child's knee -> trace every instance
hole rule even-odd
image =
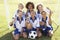
[[[26,38],[27,38],[27,34],[25,33],[23,33],[23,37]]]
[[[20,38],[18,37],[13,38],[16,40],[17,40]]]
[[[15,40],[18,40],[19,39],[19,35],[17,34],[13,36]]]
[[[24,35],[20,34],[20,38],[21,37]]]
[[[25,38],[27,38],[27,35],[22,36]]]
[[[50,30],[49,33],[49,37],[52,37],[53,33],[54,32]]]
[[[37,36],[40,37],[42,36],[42,33],[41,32],[37,32]]]

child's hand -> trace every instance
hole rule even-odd
[[[12,20],[9,24],[11,27],[13,24],[13,22],[17,19],[15,18],[13,19]]]
[[[38,33],[39,29],[40,28],[35,28],[38,30],[36,30]]]
[[[40,25],[45,25],[45,23],[44,22],[40,22]]]
[[[9,25],[12,26],[13,24],[13,22],[10,22]]]

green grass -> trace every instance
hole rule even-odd
[[[60,5],[60,2],[59,4],[57,0],[52,0],[48,2],[46,1],[48,0],[37,0],[39,1],[33,0],[34,1],[30,0],[24,0],[25,1],[21,0],[19,2],[16,0],[12,1],[14,0],[8,0],[7,3],[8,3],[10,16],[9,15],[10,19],[11,19],[14,13],[14,12],[17,8],[18,3],[23,3],[24,5],[25,6],[25,4],[29,1],[35,2],[33,3],[36,5],[41,2],[45,5],[43,6],[46,6],[50,8],[53,12],[53,16],[52,14],[53,19],[55,19],[56,23],[59,24],[60,22],[58,22],[59,20],[58,15],[59,17],[60,11],[60,7],[59,9]],[[0,40],[13,40],[13,38],[11,32],[13,31],[13,27],[12,30],[9,30],[8,27],[7,23],[8,25],[6,17],[6,12],[4,4],[4,0],[0,0]],[[52,38],[46,37],[44,36],[40,38],[34,40],[60,40],[60,31],[59,33],[60,29],[60,26],[58,29],[54,34]],[[55,30],[57,26],[53,23],[53,26],[54,30]],[[31,40],[29,39],[19,38],[21,39],[19,40]],[[26,11],[26,9],[24,7],[24,11]],[[55,6],[58,5],[58,7]],[[35,10],[36,10],[36,9],[35,8]]]
[[[12,34],[11,33],[7,33],[9,34],[4,35],[0,40],[13,40]],[[51,38],[47,37],[42,36],[44,37],[33,39],[36,40],[51,40]],[[33,40],[31,39],[27,39],[21,38],[18,40]]]

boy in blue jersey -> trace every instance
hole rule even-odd
[[[37,6],[37,10],[36,15],[39,19],[40,20],[42,18],[41,13],[43,10],[43,5],[42,4],[38,4]]]
[[[29,20],[32,25],[34,29],[36,29],[38,36],[39,37],[41,37],[41,34],[39,30],[40,27],[39,22],[39,18],[36,17],[36,15],[35,11],[31,11],[30,13],[32,14],[30,14],[31,16]]]
[[[42,17],[41,12],[44,11],[46,12],[47,17],[49,17],[49,19],[51,19],[52,12],[50,8],[46,7],[45,10],[42,4],[38,4],[37,6],[37,10],[36,15],[39,19],[41,22]],[[52,20],[50,20],[50,21],[51,21]]]
[[[51,25],[50,26],[51,22],[50,24],[50,19],[46,16],[46,12],[44,11],[41,13],[42,17],[42,18],[40,22],[40,29],[41,29],[43,34],[46,35],[48,35],[50,38],[53,34],[53,29]]]
[[[24,4],[20,3],[18,5],[18,9],[14,12],[13,19],[17,16],[17,14],[18,10],[23,11],[24,6],[22,5]]]
[[[13,33],[14,40],[18,40],[20,35],[21,36],[22,36],[23,28],[24,26],[25,28],[25,19],[22,15],[23,12],[19,10],[17,14],[17,16],[14,21],[15,22],[13,22],[9,24],[13,24],[15,29],[12,33]]]
[[[30,17],[30,15],[31,17],[30,12],[34,10],[35,6],[34,8],[34,3],[32,2],[28,2],[26,5],[27,12],[26,13],[26,17]]]
[[[19,10],[22,11],[24,7],[22,3],[19,3],[18,5],[18,9],[15,11],[13,16],[12,19],[11,23],[14,22],[15,18],[18,16],[18,12]],[[23,13],[23,17],[25,17],[24,11]],[[13,25],[12,23],[11,26]]]

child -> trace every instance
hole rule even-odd
[[[15,12],[12,19],[11,23],[14,22],[15,18],[19,15],[16,15],[19,13],[17,13],[19,10],[22,11],[24,7],[23,4],[19,3],[18,6],[18,8]],[[24,18],[25,16],[24,15],[24,11],[23,14]],[[9,25],[12,26],[14,24]]]
[[[31,16],[29,20],[32,25],[34,29],[36,29],[38,36],[39,37],[41,37],[41,34],[39,30],[40,27],[39,22],[39,18],[36,17],[36,13],[33,11],[31,11],[30,14]]]
[[[36,16],[39,18],[40,22],[42,18],[41,13],[43,11],[47,12],[47,14],[48,16],[47,17],[49,17],[49,19],[51,19],[51,15],[52,15],[52,13],[51,10],[48,7],[45,10],[43,9],[43,5],[42,4],[37,5],[37,13],[36,13]],[[50,22],[52,21],[50,20]],[[49,15],[48,14],[49,14]]]
[[[26,15],[26,17],[30,17],[30,12],[34,10],[34,6],[33,2],[28,2],[26,5],[27,10]]]
[[[40,14],[43,10],[44,12],[43,6],[44,5],[41,4],[37,5],[37,13]]]
[[[38,6],[37,4],[37,9],[36,16],[39,18],[40,22],[42,18],[41,13],[43,10],[43,6],[44,5],[40,4]]]
[[[9,24],[13,24],[15,29],[13,32],[13,34],[14,40],[18,40],[20,38],[18,37],[22,35],[23,27],[25,27],[25,19],[22,15],[23,12],[19,10],[18,9],[17,15],[19,15],[15,18],[14,22],[13,22]],[[23,24],[23,25],[22,26],[22,24]]]
[[[46,12],[44,10],[41,14],[42,16],[42,20],[40,22],[40,29],[41,29],[43,34],[46,35],[48,35],[50,38],[53,34],[53,29],[51,25],[50,26],[51,22],[50,24],[50,19],[46,16]]]
[[[22,11],[24,7],[22,3],[19,3],[18,5],[18,9],[16,10],[14,14],[13,19],[17,16],[17,12],[18,10]]]

